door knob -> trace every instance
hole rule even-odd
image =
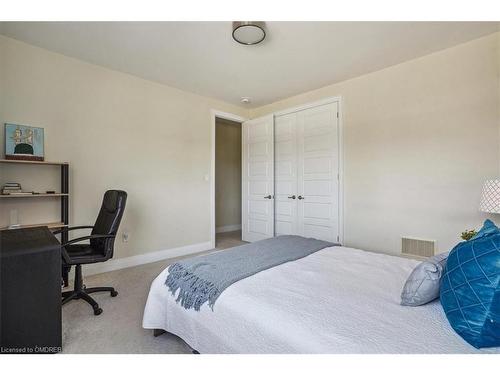
[[[266,196],[265,195],[264,199],[270,199],[273,197],[270,195]]]
[[[296,199],[296,196],[294,195],[290,196],[288,196],[288,199]]]
[[[298,199],[301,200],[305,199],[305,197],[303,197],[300,195],[299,194]]]

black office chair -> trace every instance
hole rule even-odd
[[[120,222],[122,218],[126,203],[127,195],[126,191],[114,190],[108,190],[104,195],[103,202],[98,216],[94,226],[81,226],[66,228],[53,232],[56,234],[61,232],[87,228],[92,228],[91,235],[74,239],[62,244],[62,254],[64,266],[68,269],[74,265],[75,269],[74,291],[62,292],[62,305],[74,299],[83,299],[92,306],[95,315],[100,315],[103,311],[94,299],[89,296],[90,293],[101,292],[110,292],[112,298],[117,296],[118,292],[112,287],[104,287],[86,288],[83,281],[81,265],[108,261],[113,255],[114,243]],[[90,240],[89,244],[75,244],[86,240]]]

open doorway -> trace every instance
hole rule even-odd
[[[215,247],[218,249],[223,249],[241,245],[241,227],[242,223],[241,206],[242,199],[241,198],[242,166],[241,162],[242,132],[241,122],[231,120],[219,117],[215,117],[215,233]]]

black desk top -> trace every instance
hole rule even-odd
[[[60,244],[57,239],[47,227],[34,227],[32,228],[25,228],[0,231],[0,257],[4,258],[15,255],[22,255],[32,253],[38,253],[46,251],[52,251],[56,248],[59,252],[60,248]]]

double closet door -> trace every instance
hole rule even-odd
[[[338,103],[335,102],[273,117],[269,116],[243,123],[243,217],[242,234],[243,240],[253,241],[279,235],[292,234],[335,242],[339,240],[339,160]]]

